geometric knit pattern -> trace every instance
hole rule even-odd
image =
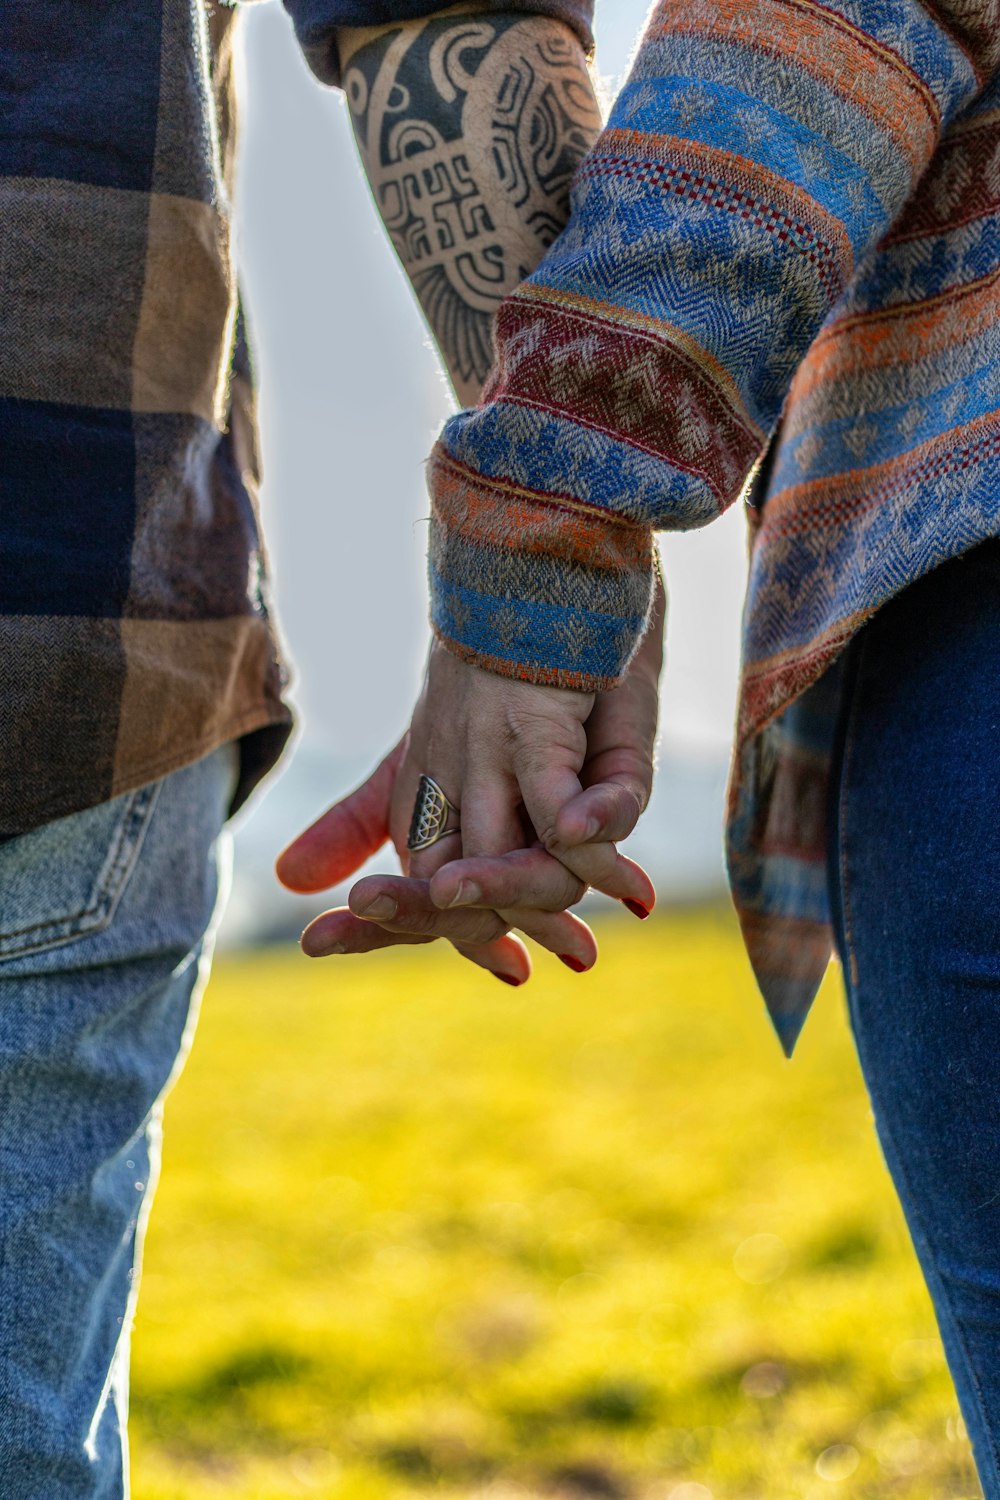
[[[531,277],[506,298],[496,321],[496,365],[480,405],[449,420],[430,460],[432,625],[461,657],[515,678],[595,690],[617,683],[642,635],[651,599],[653,530],[700,527],[742,496],[752,537],[739,719],[730,788],[727,842],[731,885],[753,967],[785,1049],[790,1052],[832,953],[825,864],[826,779],[838,699],[838,659],[854,632],[889,598],[943,561],[1000,532],[1000,1],[819,0],[669,0],[656,6],[606,128],[576,174],[570,223]]]

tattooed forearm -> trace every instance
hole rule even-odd
[[[567,221],[570,178],[599,131],[601,118],[582,48],[573,33],[560,22],[516,13],[486,15],[470,7],[422,21],[341,33],[344,82],[361,155],[384,223],[418,296],[462,404],[474,404],[491,365],[491,320],[501,299],[531,271]]]

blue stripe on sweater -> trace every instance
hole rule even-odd
[[[905,0],[838,0],[829,7],[842,15],[860,30],[873,36],[892,49],[903,61],[929,84],[942,103],[945,116],[951,113],[972,88],[975,71],[960,43],[935,21],[931,7],[924,10]]]
[[[733,375],[752,420],[765,432],[773,426],[802,349],[804,325],[815,331],[828,314],[841,286],[833,250],[802,233],[783,241],[775,234],[723,209],[679,199],[657,187],[637,187],[626,196],[619,177],[580,180],[574,193],[574,219],[530,280],[532,284],[592,298],[597,287],[604,305],[654,319],[667,319],[715,357]],[[809,257],[817,253],[828,270],[827,284]]]
[[[703,525],[719,514],[719,500],[704,482],[635,447],[561,417],[526,407],[498,401],[452,416],[444,429],[443,442],[456,461],[467,463],[486,478],[505,480],[546,495],[571,497],[638,521],[677,530]]]
[[[520,663],[529,662],[543,667],[604,677],[619,675],[645,622],[642,616],[618,617],[583,608],[567,609],[520,599],[510,601],[453,584],[441,576],[433,566],[429,570],[432,589],[434,623],[445,636],[484,656],[494,656]],[[504,633],[497,630],[501,617],[506,627]]]
[[[769,170],[804,189],[829,213],[843,221],[856,252],[866,244],[871,225],[883,218],[883,208],[869,178],[869,170],[835,147],[824,136],[795,119],[784,109],[780,111],[745,95],[740,89],[703,81],[696,77],[675,75],[627,84],[615,104],[614,125],[652,133],[670,133],[755,160],[761,147],[766,145]]]
[[[804,467],[795,461],[802,444],[806,444],[808,479],[813,480],[876,464],[899,453],[901,435],[910,447],[919,445],[996,410],[1000,396],[1000,356],[966,379],[942,386],[924,401],[908,401],[830,422],[807,429],[795,443],[784,447],[772,481],[773,491],[801,483]]]
[[[681,32],[650,40],[642,49],[631,78],[635,82],[682,74],[734,90],[795,127],[814,131],[867,176],[878,200],[894,209],[910,181],[894,135],[866,116],[860,130],[857,107],[806,69],[776,68],[772,57],[731,43],[717,35]],[[744,154],[757,159],[769,159],[769,152],[747,141]]]

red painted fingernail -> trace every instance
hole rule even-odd
[[[524,981],[513,976],[501,973],[496,973],[495,977],[506,984],[516,987],[519,987]]]
[[[638,901],[628,898],[623,898],[622,903],[631,913],[641,920],[645,920],[651,915],[651,909],[647,907]]]
[[[574,972],[579,973],[587,972],[589,966],[574,956],[572,955],[559,955],[560,961]]]

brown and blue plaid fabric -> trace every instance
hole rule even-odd
[[[266,572],[254,501],[256,470],[251,388],[231,263],[228,194],[231,11],[175,0],[124,7],[116,0],[7,0],[0,11],[0,723],[0,835],[13,835],[150,781],[238,737],[244,750],[237,805],[276,758],[290,731],[283,673],[268,614]]]

